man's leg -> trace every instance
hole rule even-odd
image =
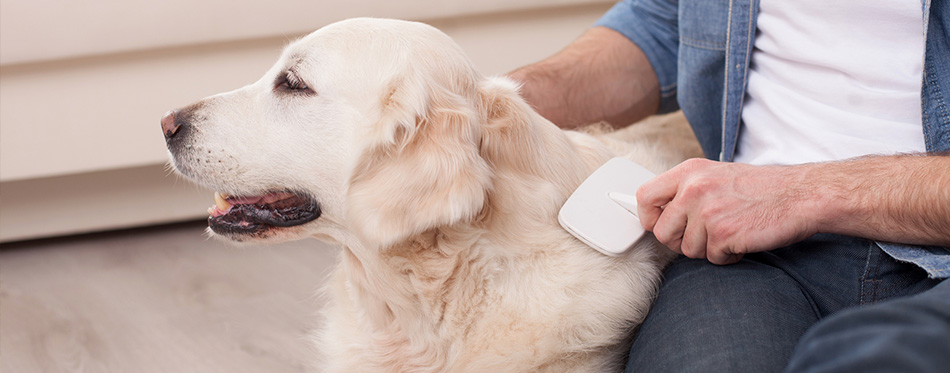
[[[798,340],[810,326],[825,316],[856,305],[875,302],[893,297],[911,295],[930,288],[935,284],[926,278],[926,273],[913,265],[893,260],[871,241],[836,235],[817,235],[809,239],[785,248],[748,255],[736,264],[724,266],[713,265],[703,260],[678,259],[668,268],[656,301],[640,329],[631,350],[627,371],[669,372],[779,372],[787,365]]]
[[[947,372],[950,368],[950,280],[945,280],[933,288],[915,295],[850,309],[837,313],[820,322],[807,332],[798,345],[787,369],[788,372],[866,372],[879,371],[902,372]]]
[[[810,301],[795,281],[780,269],[746,259],[729,266],[715,266],[705,261],[682,258],[674,262],[666,272],[666,277],[654,305],[640,329],[632,347],[627,372],[778,372],[784,367],[798,339],[818,318]]]

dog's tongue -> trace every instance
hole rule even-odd
[[[213,217],[217,217],[226,214],[234,205],[251,204],[256,204],[260,203],[264,204],[268,204],[294,196],[289,193],[270,193],[265,195],[255,196],[243,196],[239,197],[231,196],[225,193],[215,192],[214,196],[215,202],[215,206],[213,206],[208,209],[208,213]]]

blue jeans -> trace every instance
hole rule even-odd
[[[679,258],[665,271],[665,279],[653,307],[639,330],[631,350],[627,372],[780,372],[788,366],[789,371],[866,371],[861,363],[881,370],[883,360],[895,364],[913,364],[885,371],[916,371],[923,364],[934,364],[931,369],[950,367],[950,282],[928,278],[926,273],[914,265],[896,261],[882,251],[872,241],[835,235],[818,235],[786,248],[749,255],[734,265],[717,266],[702,260]]]

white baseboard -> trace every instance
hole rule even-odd
[[[125,169],[0,183],[0,242],[5,242],[141,226],[205,218],[207,207],[213,205],[213,192],[201,189],[176,175],[170,175],[163,164]]]

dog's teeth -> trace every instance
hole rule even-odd
[[[214,215],[214,212],[215,208],[213,207],[209,207],[207,211],[209,215]]]
[[[229,196],[215,191],[215,202],[217,207],[220,211],[225,212],[231,207],[230,203],[225,200]]]

